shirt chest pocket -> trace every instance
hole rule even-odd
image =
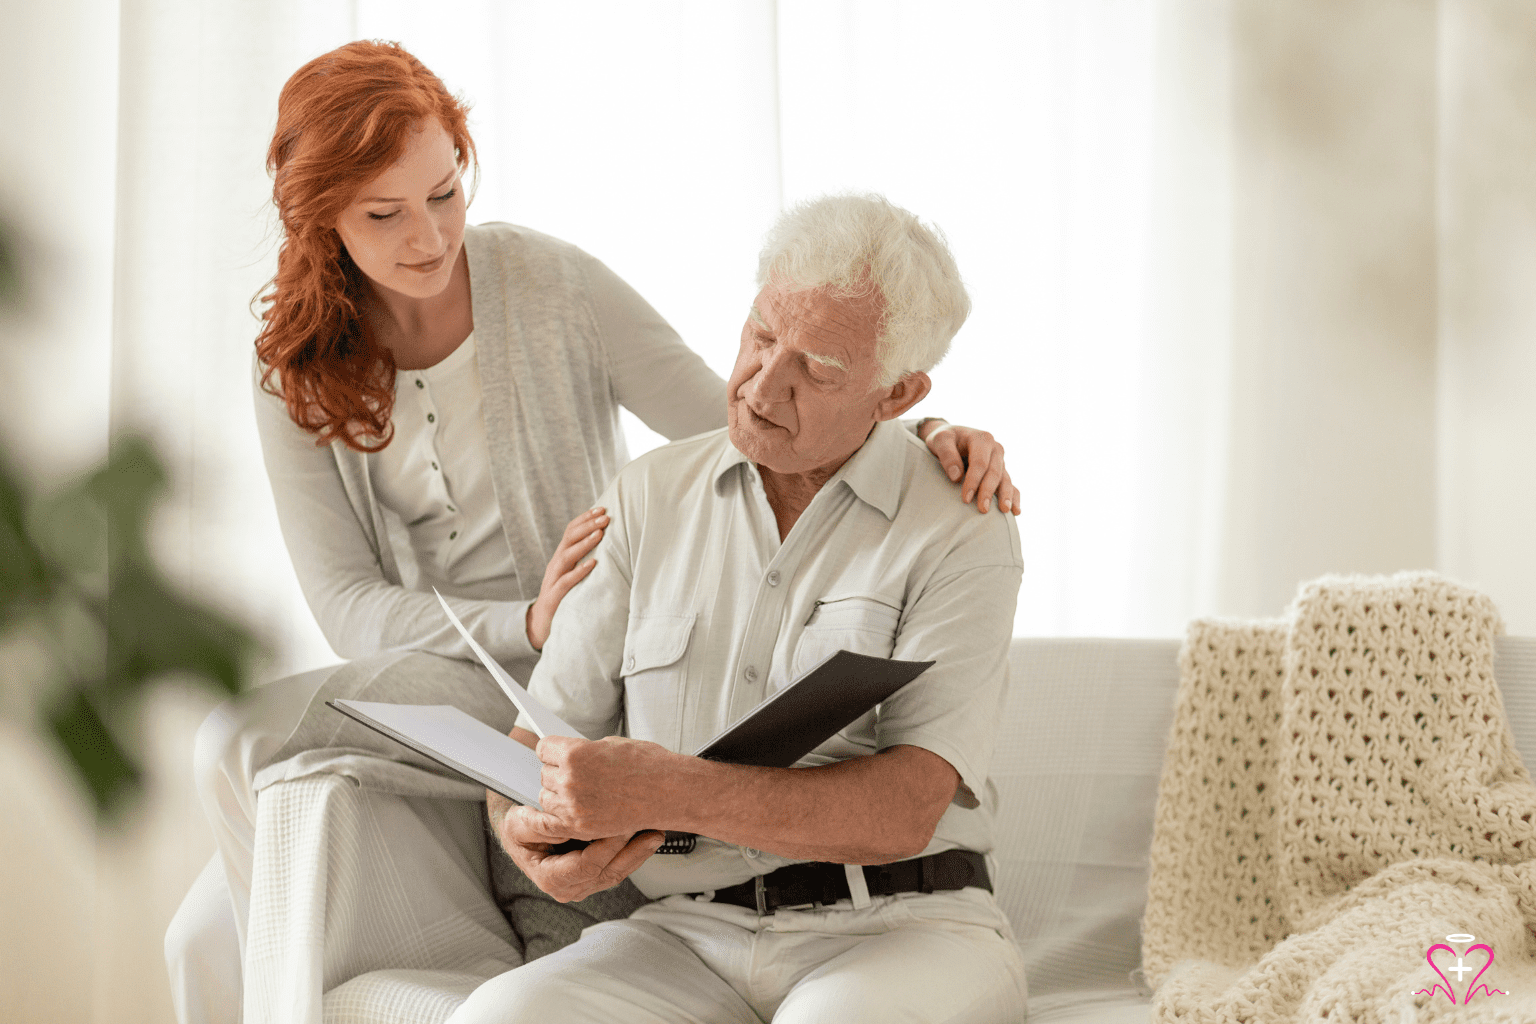
[[[649,740],[676,750],[680,738],[681,716],[686,678],[687,657],[696,616],[692,614],[681,615],[647,614],[630,619],[627,627],[621,666],[625,690],[625,708],[628,736]]]
[[[891,598],[875,594],[832,595],[817,601],[797,643],[793,661],[793,677],[797,678],[837,651],[842,650],[884,658],[892,657],[901,611],[900,605]]]

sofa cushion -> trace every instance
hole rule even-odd
[[[1012,922],[1026,961],[1032,999],[1062,990],[1137,990],[1132,974],[1140,960],[1140,919],[1145,904],[1147,862],[1159,774],[1177,687],[1177,639],[1014,639],[1010,658],[1010,686],[992,775],[999,792],[998,835],[999,901]]]

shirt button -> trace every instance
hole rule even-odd
[[[743,849],[745,856],[752,859],[756,859],[761,856],[761,852],[757,849],[748,847]]]
[[[428,413],[426,418],[429,423],[435,423],[435,414],[431,413]]]
[[[634,669],[636,660],[633,654],[626,658],[626,670],[631,671]]]
[[[747,680],[754,683],[758,680],[759,673],[755,666],[748,666],[744,673]]]
[[[431,466],[434,471],[438,470],[438,465],[435,461],[431,462]]]
[[[452,531],[449,535],[450,540],[456,539],[458,531]]]
[[[418,389],[424,389],[425,386],[423,381],[420,379],[416,379],[415,383]]]
[[[767,575],[767,581],[769,585],[775,587],[779,585],[781,576],[778,571],[774,570],[769,572]]]
[[[449,503],[446,507],[447,511],[452,512],[457,512],[454,506]]]

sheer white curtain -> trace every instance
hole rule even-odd
[[[275,675],[326,657],[283,559],[247,414],[245,365],[255,327],[246,303],[270,272],[273,243],[261,160],[280,81],[305,58],[353,37],[398,38],[471,102],[484,173],[471,218],[522,222],[577,243],[605,260],[653,302],[721,374],[730,370],[761,234],[783,204],[835,189],[877,190],[944,227],[974,292],[975,313],[940,370],[925,410],[988,428],[1002,438],[1025,498],[1021,527],[1028,566],[1017,621],[1019,633],[1144,633],[1149,625],[1133,602],[1145,348],[1153,105],[1153,3],[1056,1],[960,6],[923,2],[604,4],[466,3],[427,6],[383,0],[298,5],[235,4],[217,19],[189,16],[173,1],[124,5],[113,421],[150,424],[174,461],[181,490],[164,532],[167,554],[191,586],[263,625],[276,644]],[[633,450],[657,440],[630,420]]]
[[[1536,131],[1536,6],[1509,0],[1481,0],[1475,3],[1441,2],[1439,9],[1440,98],[1436,128],[1441,140],[1437,169],[1441,231],[1438,266],[1438,563],[1442,570],[1475,583],[1497,599],[1511,633],[1536,635],[1536,358]]]
[[[1135,420],[1143,401],[1153,93],[1153,4],[1116,2],[1035,2],[983,5],[795,0],[780,4],[781,134],[786,202],[842,188],[877,190],[945,228],[972,292],[974,312],[938,371],[924,409],[991,430],[1002,440],[1024,500],[1020,528],[1026,566],[1015,630],[1023,634],[1122,634],[1146,629],[1129,603],[1139,449]]]

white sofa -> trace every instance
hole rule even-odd
[[[1014,925],[1030,978],[1029,1024],[1146,1024],[1151,998],[1139,975],[1141,933],[1157,788],[1178,685],[1177,639],[1016,639],[1012,643],[1010,688],[992,774],[999,793],[996,895]],[[1502,638],[1497,643],[1495,670],[1518,748],[1528,762],[1536,762],[1536,638]],[[475,846],[481,832],[476,815],[463,815],[468,846]]]
[[[1177,689],[1179,640],[1014,639],[1011,651],[1011,687],[993,773],[1000,795],[997,896],[1012,921],[1026,961],[1030,984],[1029,1024],[1144,1024],[1149,1018],[1150,995],[1139,977],[1140,921],[1144,907],[1157,784]],[[1497,641],[1495,671],[1518,748],[1528,764],[1536,763],[1536,638],[1503,638]]]

